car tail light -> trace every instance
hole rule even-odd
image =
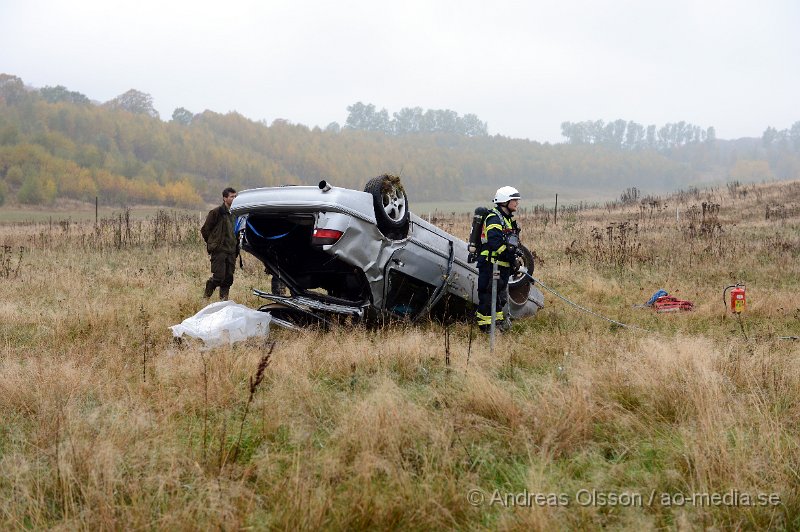
[[[342,231],[327,229],[319,229],[315,228],[312,235],[312,245],[330,245],[336,243],[342,235]]]

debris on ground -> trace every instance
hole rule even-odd
[[[175,337],[179,338],[185,335],[202,340],[206,347],[215,347],[225,344],[231,344],[255,336],[267,336],[269,332],[270,314],[258,311],[232,301],[222,301],[210,304],[191,317],[187,318],[179,324],[170,327]]]
[[[659,313],[681,311],[689,311],[693,310],[693,302],[686,300],[682,300],[669,295],[667,291],[660,289],[649,299],[645,306],[652,308]]]

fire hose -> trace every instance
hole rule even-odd
[[[607,321],[624,328],[638,330],[650,333],[659,334],[659,332],[638,326],[624,323],[605,316],[585,307],[582,306],[570,300],[553,289],[544,284],[540,279],[535,278],[526,272],[521,272],[524,278],[533,284],[538,285],[570,305],[582,311],[599,318]]]

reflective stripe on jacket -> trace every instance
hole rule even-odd
[[[506,240],[506,234],[516,230],[515,224],[511,216],[506,216],[494,207],[487,215],[484,220],[481,238],[482,248],[481,255],[491,263],[497,262],[498,266],[505,267],[510,267],[510,261],[504,260],[503,254],[507,251]]]

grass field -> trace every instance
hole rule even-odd
[[[546,307],[535,318],[517,321],[491,354],[484,336],[471,339],[469,324],[404,324],[294,333],[274,328],[267,339],[255,339],[211,351],[173,342],[169,328],[208,304],[200,297],[209,266],[198,232],[202,220],[198,214],[158,212],[138,218],[107,214],[96,228],[92,220],[0,224],[0,529],[533,529],[799,529],[800,525],[800,342],[780,337],[800,336],[800,181],[764,185],[730,186],[622,208],[562,213],[556,226],[544,213],[522,216],[523,239],[538,255],[537,276],[559,293],[610,318],[647,330],[625,329],[580,311],[546,292]],[[250,287],[268,288],[269,280],[250,256],[230,292],[233,300],[256,307]],[[695,303],[693,312],[661,314],[637,307],[659,288]],[[746,282],[748,307],[739,320],[723,307],[723,287]],[[454,234],[466,237],[469,214],[436,220]]]
[[[618,194],[608,193],[608,191],[578,190],[559,190],[555,187],[540,185],[533,190],[522,191],[525,203],[520,206],[521,209],[529,208],[533,205],[542,206],[552,211],[555,206],[556,195],[557,193],[559,206],[567,206],[581,204],[603,205],[618,198]],[[486,201],[491,199],[492,191],[489,191],[484,199],[479,201],[440,201],[432,202],[420,200],[411,196],[410,201],[411,211],[427,219],[428,215],[455,214],[472,213],[478,205],[489,206]]]
[[[154,216],[165,208],[156,206],[135,206],[124,208],[105,205],[98,205],[96,209],[94,204],[69,200],[60,200],[56,205],[45,207],[15,206],[6,204],[0,208],[0,224],[59,224],[63,222],[90,222],[94,223],[96,219],[116,217],[127,210],[132,218],[139,220]],[[191,211],[184,209],[169,208],[167,212],[174,213],[187,214],[198,211]]]

